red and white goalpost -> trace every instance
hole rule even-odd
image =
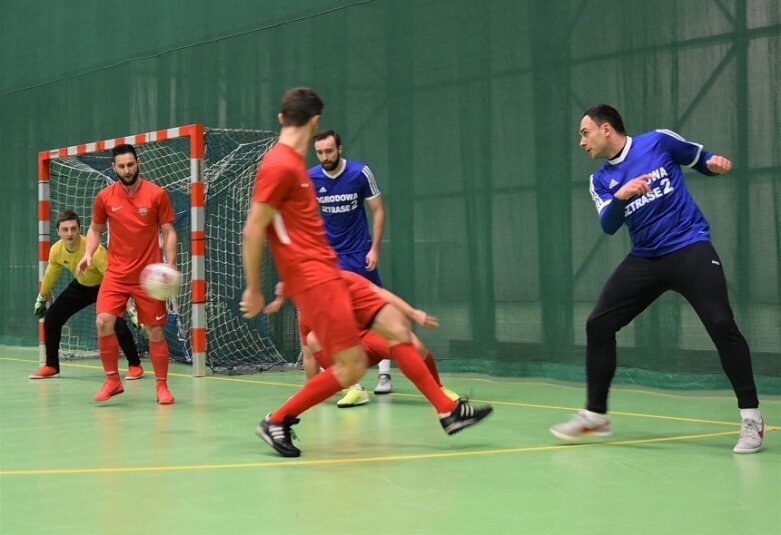
[[[207,367],[222,373],[244,373],[268,368],[285,362],[271,340],[275,326],[265,323],[241,321],[236,299],[241,290],[240,233],[259,159],[276,139],[275,134],[265,131],[210,129],[198,124],[184,126],[42,151],[38,155],[38,235],[39,287],[46,269],[51,241],[57,238],[51,216],[68,209],[78,213],[85,228],[90,224],[95,193],[117,180],[111,169],[111,149],[118,144],[127,143],[134,145],[139,155],[141,176],[165,188],[171,197],[176,215],[177,243],[177,265],[183,274],[183,289],[179,296],[167,304],[177,323],[166,326],[166,337],[180,342],[181,348],[172,348],[172,358],[192,363],[193,376],[205,376]],[[68,333],[64,333],[61,351],[67,358],[68,353],[96,353],[94,305],[70,319]],[[295,326],[281,325],[276,326],[284,341],[295,339]],[[39,360],[45,361],[45,335],[42,319],[39,323]],[[269,285],[277,279],[272,268],[264,265]],[[55,288],[55,296],[68,282],[63,279]],[[211,255],[207,264],[207,233]],[[297,348],[285,348],[287,353],[294,353]],[[211,324],[207,338],[207,315]]]

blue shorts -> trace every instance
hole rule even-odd
[[[338,254],[338,259],[341,269],[353,272],[360,275],[369,280],[378,287],[382,287],[378,269],[371,271],[367,271],[365,266],[366,262],[366,255],[368,251],[362,252],[343,254]]]

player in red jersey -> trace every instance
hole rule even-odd
[[[448,413],[454,409],[454,403],[448,403],[436,392],[437,388],[448,398],[454,402],[460,399],[458,395],[441,384],[433,355],[410,329],[410,320],[422,327],[432,329],[440,326],[437,318],[413,307],[395,294],[374,284],[363,277],[347,270],[341,270],[340,274],[348,285],[355,319],[361,331],[361,341],[368,358],[368,365],[373,366],[384,360],[396,360],[399,350],[396,345],[410,343],[414,347],[418,360],[422,360],[434,384],[425,378],[420,365],[409,362],[409,351],[402,350],[400,354],[401,362],[397,363],[404,374],[408,376],[419,390],[429,399],[439,412]],[[327,369],[333,365],[333,359],[323,351],[315,335],[299,317],[299,328],[304,354],[304,368],[308,378],[315,375],[320,367]],[[278,297],[263,310],[268,314],[277,312],[285,301],[284,284],[279,283],[276,291]],[[387,305],[389,310],[382,312]]]
[[[161,404],[171,404],[175,400],[167,385],[169,354],[163,328],[167,322],[166,303],[148,296],[139,283],[140,273],[147,264],[162,262],[160,234],[167,264],[175,267],[177,237],[173,225],[174,215],[167,192],[159,186],[140,177],[138,157],[132,144],[119,144],[112,149],[112,166],[118,178],[115,183],[99,192],[94,199],[92,222],[87,234],[86,251],[77,268],[77,272],[83,272],[92,261],[92,256],[100,243],[100,236],[109,222],[108,266],[99,292],[96,306],[99,353],[107,379],[93,399],[97,401],[104,401],[124,391],[118,372],[119,349],[114,332],[116,319],[123,314],[129,297],[134,298],[139,322],[145,326],[150,342],[150,359],[155,373],[157,402]]]
[[[265,155],[258,170],[252,201],[244,228],[242,256],[246,287],[239,306],[245,317],[250,318],[260,313],[265,303],[261,290],[261,270],[264,244],[268,235],[269,246],[281,278],[285,283],[287,293],[296,306],[303,321],[312,328],[326,353],[333,356],[334,365],[311,379],[278,409],[261,420],[257,427],[257,434],[282,456],[297,457],[302,453],[292,444],[290,427],[299,422],[298,415],[360,379],[366,370],[367,360],[353,316],[350,296],[346,285],[339,273],[335,254],[327,242],[314,191],[305,164],[305,157],[324,105],[322,100],[312,89],[299,87],[288,90],[283,97],[278,118],[281,125],[279,140]]]

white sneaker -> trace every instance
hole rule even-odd
[[[388,394],[392,392],[393,388],[390,374],[383,374],[385,373],[379,375],[377,386],[375,387],[374,392],[376,394]]]
[[[591,435],[601,437],[606,437],[611,435],[610,424],[610,418],[606,415],[596,415],[585,410],[580,410],[572,419],[567,422],[555,425],[550,428],[550,432],[559,439],[572,441],[584,436]]]
[[[760,450],[764,436],[765,428],[764,420],[761,416],[759,421],[747,418],[742,420],[741,433],[736,445],[732,450],[736,453],[754,453]]]

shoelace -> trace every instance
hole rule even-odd
[[[741,429],[740,439],[747,438],[752,438],[756,435],[758,435],[761,429],[760,423],[756,421],[752,420],[746,420]]]

